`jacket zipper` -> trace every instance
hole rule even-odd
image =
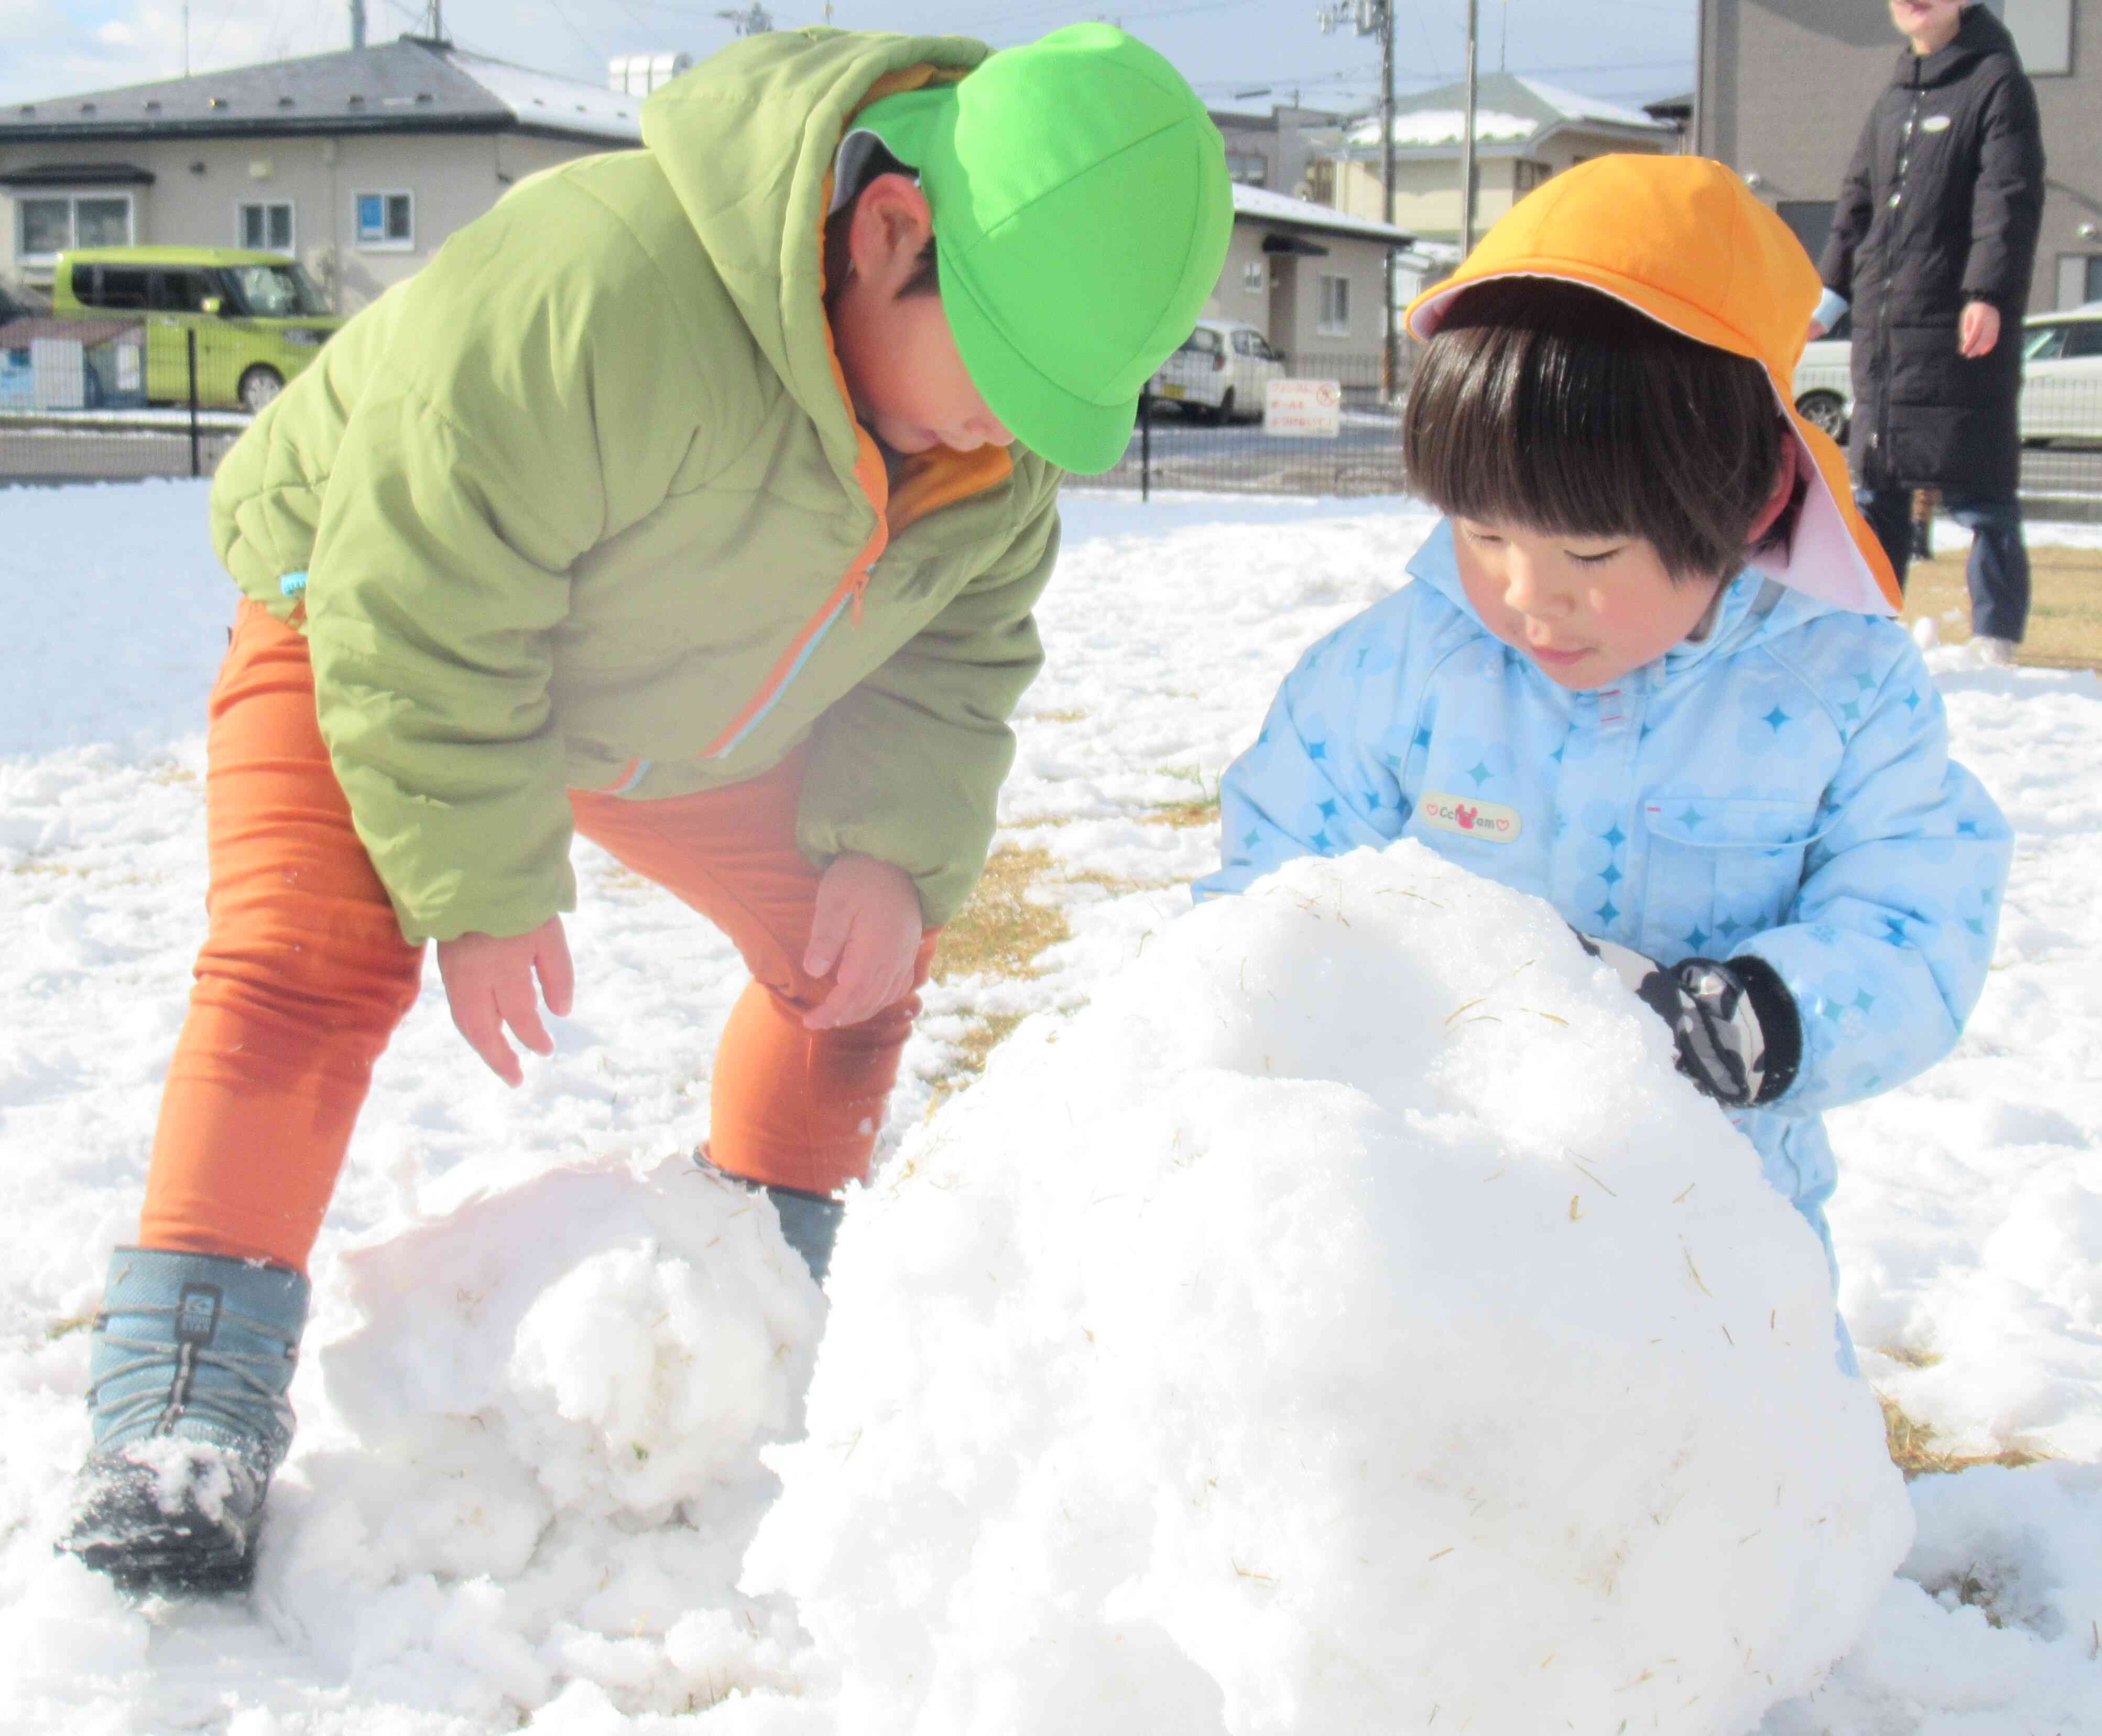
[[[1905,199],[1921,109],[1925,95],[1924,87],[1914,85],[1910,108],[1901,133],[1894,189],[1889,197],[1890,236],[1886,247],[1883,277],[1884,314],[1879,342],[1882,389],[1879,407],[1879,428],[1871,433],[1872,446],[1888,455],[1891,410],[1891,304],[1893,271],[1891,262],[1896,255],[1897,227],[1903,220]],[[1904,479],[1894,477],[1891,480],[1901,483]]]
[[[770,713],[844,610],[849,610],[852,624],[858,628],[862,623],[865,593],[876,569],[876,558],[887,540],[887,526],[880,519],[876,533],[831,596],[795,635],[757,691],[723,732],[701,753],[701,759],[718,759],[732,752]]]

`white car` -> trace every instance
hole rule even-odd
[[[1224,421],[1262,419],[1270,380],[1288,377],[1285,357],[1271,345],[1260,328],[1243,322],[1208,318],[1200,321],[1190,336],[1156,373],[1151,384],[1154,397],[1176,404],[1183,415]]]
[[[2020,407],[2020,433],[2024,443],[2065,439],[2102,440],[2102,300],[2074,309],[2030,317],[2024,322],[2022,350],[2024,380]]]
[[[1826,337],[1808,342],[1794,377],[1794,407],[1798,414],[1837,442],[1846,441],[1854,408],[1851,376],[1851,341],[1847,337]]]
[[[2056,440],[2102,440],[2102,300],[2074,309],[2029,316],[2024,322],[2019,433],[2024,442],[2041,444]],[[1854,409],[1851,383],[1851,340],[1829,338],[1808,343],[1793,380],[1797,412],[1838,440],[1845,440]]]

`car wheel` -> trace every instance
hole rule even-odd
[[[266,365],[257,364],[246,370],[241,376],[238,385],[238,397],[242,407],[252,414],[258,413],[277,397],[283,388],[284,379],[275,369]]]
[[[1847,417],[1844,401],[1838,393],[1828,391],[1812,391],[1796,400],[1796,412],[1835,442],[1843,442],[1847,435]]]

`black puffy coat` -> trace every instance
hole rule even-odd
[[[1856,400],[1850,446],[1856,478],[1874,486],[1932,486],[2011,495],[2018,483],[2020,321],[2026,308],[2042,211],[2044,162],[2041,124],[2033,91],[2007,29],[1981,5],[1970,4],[1951,42],[1926,58],[1902,48],[1893,81],[1869,112],[1843,189],[1820,269],[1825,284],[1850,301],[1853,310],[1852,368]],[[2001,338],[1988,355],[1971,361],[1959,354],[1958,326],[1964,304],[1987,301],[2002,313]]]

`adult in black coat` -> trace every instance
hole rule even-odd
[[[2042,209],[2044,164],[2041,123],[2033,89],[2005,26],[1974,0],[1889,0],[1894,23],[1907,40],[1891,82],[1869,112],[1843,189],[1820,269],[1829,292],[1811,329],[1816,336],[1851,304],[1855,409],[1850,439],[1857,500],[1904,580],[1911,548],[1910,491],[1938,487],[1946,510],[1975,532],[1968,571],[1974,633],[1988,657],[2006,661],[2026,630],[2030,582],[2018,503],[2020,321],[2027,304]]]

